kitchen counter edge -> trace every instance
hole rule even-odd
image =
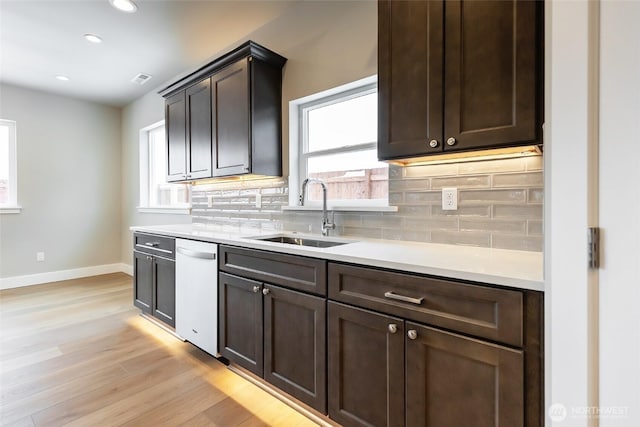
[[[344,245],[327,248],[308,247],[261,241],[251,238],[281,234],[294,234],[290,232],[262,231],[232,232],[218,231],[186,224],[174,225],[148,226],[131,226],[131,231],[223,244],[241,247],[316,258],[353,264],[369,267],[376,267],[411,273],[416,273],[493,285],[544,292],[543,269],[543,255],[539,252],[534,252],[415,242],[356,238],[337,236],[332,238],[352,242]],[[319,237],[296,233],[302,236]]]

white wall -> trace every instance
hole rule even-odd
[[[119,239],[114,239],[120,229],[120,111],[115,108],[18,87],[2,84],[0,88],[0,117],[17,121],[18,183],[18,202],[23,208],[21,214],[0,214],[0,275],[4,284],[12,278],[57,271],[120,263]],[[40,251],[45,252],[45,262],[36,262],[36,254]]]
[[[121,262],[128,265],[132,265],[132,233],[128,228],[132,226],[190,223],[192,218],[188,215],[146,213],[139,213],[137,209],[139,202],[139,130],[164,119],[164,100],[154,90],[122,109],[121,152],[122,179],[121,184],[121,201],[122,205],[121,218],[122,225],[119,231],[113,236],[118,236],[119,249]]]
[[[302,2],[284,14],[220,52],[211,52],[212,59],[250,39],[288,58],[283,74],[283,162],[284,176],[288,175],[288,107],[289,101],[377,73],[377,3],[372,1]],[[136,210],[139,189],[138,168],[138,129],[163,119],[164,115],[164,101],[157,93],[157,88],[123,109],[122,117],[122,227],[121,258],[123,263],[131,264],[132,245],[130,226],[191,222],[190,217],[177,215],[139,214]]]
[[[546,370],[546,405],[558,404],[548,420],[548,425],[568,426],[640,426],[640,313],[637,304],[640,299],[640,96],[640,50],[637,43],[640,38],[640,2],[600,1],[547,2],[547,92],[545,158],[545,190]],[[602,256],[600,270],[587,270],[587,226],[600,226]]]
[[[600,341],[599,345],[600,369],[599,375],[600,395],[600,406],[604,408],[627,408],[627,417],[608,416],[601,419],[600,426],[640,426],[640,315],[640,186],[640,46],[640,2],[618,1],[605,1],[601,3],[600,40],[601,55],[600,68],[600,223],[602,230],[603,261],[600,273]]]

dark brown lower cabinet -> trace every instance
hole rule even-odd
[[[262,283],[224,273],[219,273],[219,346],[221,355],[229,360],[259,376],[263,375],[263,326]]]
[[[524,368],[522,351],[512,349],[413,323],[407,322],[406,357],[406,426],[444,426],[522,426],[524,411]]]
[[[321,412],[326,413],[326,299],[266,284],[263,289],[267,291],[264,300],[264,379],[280,389]]]
[[[524,364],[522,351],[416,324],[397,318],[332,302],[328,302],[329,417],[346,426],[426,426],[431,427],[454,426],[524,426]]]
[[[153,316],[175,328],[175,261],[170,259],[154,256],[153,264],[154,268],[155,296],[153,306]]]
[[[174,260],[152,255],[137,251],[134,251],[134,305],[142,310],[142,312],[151,315],[169,325],[175,328],[175,262]]]
[[[329,417],[346,426],[404,426],[404,389],[405,385],[404,362],[404,323],[402,319],[348,306],[330,301],[328,305],[328,365]]]
[[[326,414],[326,299],[221,272],[219,276],[219,317],[220,321],[219,338],[220,353],[230,361],[261,377],[278,388],[319,411]]]
[[[151,255],[135,251],[134,252],[133,262],[134,284],[134,305],[142,310],[143,313],[152,314],[153,298],[153,258]]]

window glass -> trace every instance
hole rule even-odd
[[[308,109],[308,152],[355,145],[363,143],[377,142],[377,92],[370,93],[343,100],[339,99],[330,104]]]
[[[337,89],[306,98],[298,106],[299,121],[298,150],[298,182],[291,182],[299,187],[305,178],[312,177],[325,181],[327,188],[327,198],[333,206],[388,206],[388,164],[377,161],[377,92],[375,84],[367,83],[355,87],[351,86],[343,90]],[[320,185],[308,185],[306,204],[321,203],[322,193]]]
[[[0,120],[0,206],[7,207],[17,207],[17,167],[16,144],[16,122],[8,120]]]
[[[166,179],[167,163],[167,155],[164,122],[143,131],[141,137],[141,207],[158,208],[189,207],[189,202],[190,196],[188,184],[181,184],[167,183]]]

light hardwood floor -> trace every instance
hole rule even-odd
[[[0,424],[14,426],[263,426],[312,426],[317,425],[254,385],[231,372],[220,362],[188,343],[182,342],[143,318],[132,304],[132,278],[119,273],[15,289],[0,291]]]

